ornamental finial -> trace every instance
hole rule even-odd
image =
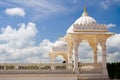
[[[88,14],[86,8],[87,7],[84,7],[84,11],[82,15],[83,16],[88,16]]]
[[[88,12],[86,10],[86,7],[84,7],[84,12]]]

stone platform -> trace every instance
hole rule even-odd
[[[0,80],[108,80],[108,77],[106,77],[100,74],[0,74]]]

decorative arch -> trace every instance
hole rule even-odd
[[[90,54],[90,57],[93,58],[93,51],[91,46],[90,46],[88,41],[87,40],[83,40],[79,43],[78,50],[78,57],[79,55],[78,61],[81,63],[90,63],[90,61],[85,61],[86,58],[89,58],[84,56],[88,56],[86,55]],[[83,46],[87,46],[88,47],[90,51],[92,50],[92,52],[88,52],[87,53],[83,47],[81,52],[81,47]],[[84,45],[84,43],[85,43],[85,44]],[[92,59],[92,61],[93,61],[93,60]]]
[[[66,52],[51,52],[49,53],[51,61],[53,64],[55,60],[58,56],[62,56],[65,60],[67,63],[68,61],[68,53]]]

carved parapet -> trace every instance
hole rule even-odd
[[[106,25],[102,24],[73,24],[73,30],[76,31],[103,31],[107,32],[108,31]]]

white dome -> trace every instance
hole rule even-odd
[[[96,23],[96,20],[93,18],[89,16],[83,16],[79,18],[75,21],[74,25],[75,24],[80,25],[80,24],[85,25],[92,24]]]
[[[74,23],[76,25],[85,25],[92,24],[96,23],[96,20],[94,18],[90,17],[86,11],[86,9],[84,9],[84,11],[81,17],[77,19]]]
[[[68,43],[60,39],[54,43],[52,47],[52,51],[68,51]]]
[[[79,18],[71,25],[67,31],[67,33],[83,33],[90,32],[94,32],[97,31],[95,32],[107,31],[107,29],[105,25],[101,24],[97,24],[96,20],[94,18],[90,17],[86,11],[86,8],[84,8],[84,11],[81,17]]]

